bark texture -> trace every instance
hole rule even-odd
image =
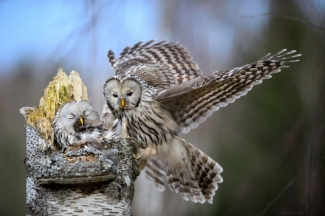
[[[50,149],[42,151],[39,144],[44,142],[42,136],[32,127],[27,124],[27,148],[25,166],[26,164],[26,193],[27,197],[26,202],[26,215],[132,215],[131,211],[131,207],[134,191],[134,181],[139,174],[139,171],[134,158],[136,142],[132,139],[121,139],[107,140],[103,141],[100,149],[89,147],[78,148],[63,152]]]

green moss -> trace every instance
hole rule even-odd
[[[69,95],[67,89],[67,87],[65,86],[61,86],[59,89],[59,96],[57,106],[58,104],[57,109],[58,109],[65,103],[69,101]]]

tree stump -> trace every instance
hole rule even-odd
[[[26,193],[27,197],[26,202],[26,215],[132,215],[131,211],[131,207],[134,191],[134,181],[139,174],[139,171],[134,158],[136,141],[132,139],[122,139],[104,140],[100,149],[96,149],[92,147],[77,148],[64,152],[50,148],[41,151],[40,144],[46,142],[41,135],[34,127],[27,125],[27,148],[25,164],[26,166]]]

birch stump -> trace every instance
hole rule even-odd
[[[132,215],[131,211],[131,207],[134,191],[134,181],[139,173],[134,157],[135,149],[135,144],[133,139],[125,139],[105,140],[102,144],[104,150],[100,151],[91,147],[84,149],[73,150],[65,153],[52,151],[53,150],[41,151],[39,147],[40,140],[43,141],[39,133],[32,127],[27,125],[27,143],[26,162],[25,160],[27,181],[26,190],[27,197],[26,204],[26,215]]]

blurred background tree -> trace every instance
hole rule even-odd
[[[114,74],[105,57],[109,48],[118,54],[126,45],[132,45],[141,40],[147,41],[151,39],[177,41],[187,48],[206,75],[218,70],[228,69],[251,62],[270,52],[274,53],[283,48],[294,49],[303,54],[299,62],[256,87],[246,96],[217,112],[198,128],[185,135],[186,139],[206,152],[224,168],[224,180],[214,198],[214,204],[196,204],[184,201],[180,196],[169,191],[159,192],[141,176],[137,179],[133,211],[136,215],[325,215],[325,190],[325,62],[325,0],[280,1],[276,0],[212,1],[205,0],[187,1],[64,1],[31,1],[5,0],[0,2],[0,66],[1,131],[0,142],[0,215],[25,215],[25,177],[23,160],[25,156],[25,139],[24,120],[18,111],[20,107],[37,105],[44,89],[60,67],[69,73],[72,69],[79,72],[88,89],[90,101],[99,112],[104,103],[102,87],[106,79]]]

